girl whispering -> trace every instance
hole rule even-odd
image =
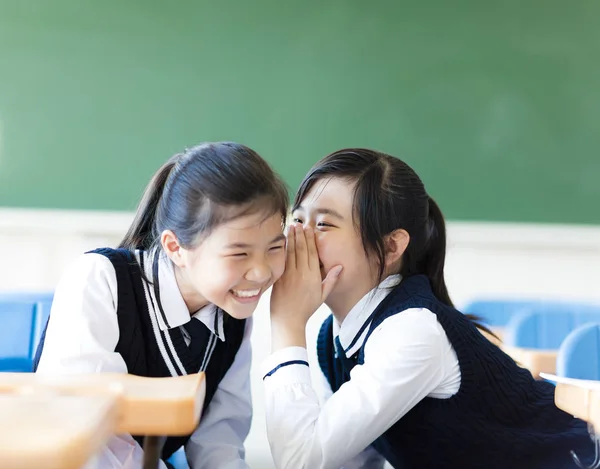
[[[316,164],[302,182],[293,206],[294,227],[289,230],[286,271],[274,287],[271,300],[272,354],[264,365],[267,424],[272,451],[277,469],[379,468],[387,460],[394,468],[531,469],[576,468],[570,452],[574,450],[582,461],[593,459],[593,446],[585,423],[556,408],[553,387],[550,383],[538,381],[480,333],[482,327],[453,307],[444,281],[445,225],[442,213],[415,172],[403,161],[386,154],[366,149],[346,149],[335,152]],[[307,348],[305,330],[309,318],[324,300],[332,313],[309,339]]]
[[[252,416],[249,374],[251,359],[250,345],[251,317],[261,296],[283,273],[285,262],[283,223],[287,213],[288,197],[284,184],[261,157],[249,148],[235,143],[205,143],[174,156],[156,173],[145,192],[132,224],[118,249],[101,248],[82,255],[62,277],[56,290],[48,325],[36,358],[37,372],[47,374],[105,372],[122,372],[151,377],[178,376],[203,371],[206,375],[206,396],[203,415],[198,428],[191,436],[167,438],[162,455],[164,460],[184,444],[191,469],[223,467],[239,469],[246,468],[243,444],[249,430]],[[142,452],[138,436],[123,435],[113,438],[100,456],[98,468],[141,468]]]

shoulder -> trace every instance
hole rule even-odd
[[[441,355],[447,349],[448,339],[444,330],[434,313],[426,308],[410,308],[387,317],[371,331],[364,348],[366,355],[370,352],[393,353],[400,354],[405,353],[408,348],[414,351],[420,351],[433,357]]]
[[[115,276],[115,269],[110,259],[103,255],[95,252],[82,254],[75,258],[65,271],[65,275],[76,276],[83,280],[92,280],[100,278],[113,277]]]
[[[87,291],[91,292],[101,290],[109,290],[112,295],[116,297],[116,291],[117,283],[115,270],[110,260],[106,257],[100,254],[94,253],[88,253],[80,255],[74,259],[63,273],[57,286],[57,290],[56,294],[81,291]]]

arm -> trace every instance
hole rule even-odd
[[[246,320],[246,327],[243,340],[232,365],[221,381],[205,413],[202,417],[199,426],[186,445],[187,458],[192,469],[207,469],[211,468],[230,469],[248,469],[245,459],[244,441],[248,434],[250,428],[252,416],[252,408],[250,382],[251,351],[250,338],[252,327],[252,317]]]
[[[319,406],[322,408],[325,403],[333,394],[329,384],[319,365],[317,353],[317,340],[319,331],[322,323],[330,313],[328,308],[320,308],[308,321],[306,329],[306,333],[307,351],[311,382],[319,401]],[[344,463],[343,469],[382,469],[386,461],[373,447],[369,446],[366,449]]]
[[[116,312],[117,306],[117,286],[115,270],[109,260],[99,254],[86,254],[79,257],[69,269],[65,272],[56,288],[44,345],[37,372],[47,374],[110,372],[127,373],[127,368],[121,356],[114,351],[119,338],[119,330]],[[120,469],[141,467],[144,451],[130,435],[120,435],[112,438],[91,463],[93,467],[104,469]],[[165,467],[161,462],[161,468]]]
[[[372,334],[366,346],[364,364],[356,366],[351,373],[351,380],[345,384],[321,406],[312,385],[308,365],[294,364],[281,367],[264,379],[266,402],[267,431],[277,469],[338,469],[366,448],[422,399],[433,391],[443,381],[443,345],[446,338],[437,326],[435,316],[427,310],[412,309],[389,318]],[[301,347],[288,347],[275,352],[264,364],[267,373],[284,363],[307,360],[307,351]]]

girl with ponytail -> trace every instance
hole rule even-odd
[[[588,435],[586,424],[556,408],[553,387],[550,383],[537,381],[481,333],[487,329],[453,307],[444,279],[446,236],[443,214],[415,172],[405,162],[381,152],[359,148],[336,151],[315,164],[301,184],[293,205],[293,223],[288,232],[286,271],[274,287],[271,298],[272,354],[263,365],[268,435],[277,469],[382,468],[385,460],[394,468],[531,469],[576,468],[569,452],[576,451],[580,459],[593,459],[594,446]],[[332,313],[322,324],[308,319],[324,301]]]
[[[257,153],[240,144],[223,142],[202,144],[173,156],[153,177],[143,196],[132,224],[117,249],[101,248],[82,255],[63,276],[56,290],[48,324],[36,355],[35,364],[38,373],[52,374],[61,373],[121,372],[150,377],[165,377],[205,372],[206,384],[203,418],[194,434],[167,438],[161,453],[163,469],[169,457],[184,445],[191,469],[246,468],[243,443],[249,431],[252,414],[249,375],[251,360],[250,343],[251,317],[261,296],[282,274],[285,264],[285,239],[282,228],[287,214],[288,196],[284,184]],[[140,436],[121,435],[111,440],[103,450],[96,467],[100,469],[141,468],[143,455]]]

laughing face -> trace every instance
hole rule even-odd
[[[252,315],[262,294],[282,275],[285,265],[285,238],[282,231],[281,214],[265,215],[264,211],[243,216],[221,224],[214,229],[209,236],[193,249],[181,249],[181,265],[176,270],[177,281],[184,300],[192,313],[208,303],[214,304],[237,319],[245,319]]]

